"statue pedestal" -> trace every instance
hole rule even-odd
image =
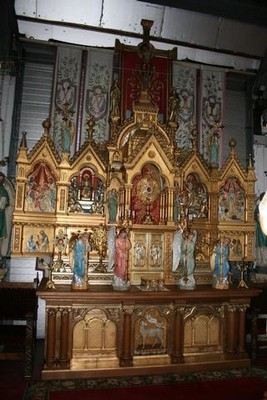
[[[189,275],[191,276],[180,278],[178,284],[180,289],[183,290],[193,290],[197,287],[196,286],[195,280],[193,275]]]
[[[130,287],[130,282],[123,279],[119,277],[114,276],[112,282],[112,286],[114,290],[119,291],[125,291],[129,289]]]

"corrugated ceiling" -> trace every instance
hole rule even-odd
[[[178,59],[210,64],[242,70],[257,70],[262,59],[265,55],[267,44],[267,26],[259,23],[238,19],[229,18],[229,14],[217,11],[217,15],[206,7],[208,3],[222,5],[230,7],[232,3],[240,3],[241,0],[221,1],[158,1],[145,2],[136,0],[74,0],[15,0],[15,7],[20,34],[26,37],[44,41],[59,41],[87,46],[114,47],[116,37],[124,44],[135,45],[140,42],[142,33],[141,19],[147,19],[155,21],[151,30],[151,42],[158,48],[165,49],[178,48]],[[189,10],[184,9],[187,2]],[[205,13],[203,11],[204,3],[206,3]],[[197,5],[199,5],[201,12],[197,11]],[[176,7],[170,7],[174,2]],[[176,8],[181,2],[181,8]]]

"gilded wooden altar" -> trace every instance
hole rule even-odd
[[[84,143],[72,153],[68,145],[75,133],[71,121],[71,111],[65,103],[60,110],[62,117],[62,147],[60,153],[56,148],[53,137],[53,126],[49,118],[43,122],[43,135],[32,150],[27,147],[26,133],[23,134],[17,159],[16,199],[13,218],[12,257],[35,256],[41,258],[48,254],[54,262],[53,279],[57,284],[71,282],[72,276],[73,243],[80,233],[85,232],[90,236],[87,277],[89,284],[100,284],[111,283],[113,263],[112,256],[114,238],[120,227],[125,227],[129,233],[132,246],[129,254],[128,277],[131,284],[138,285],[142,279],[162,281],[166,284],[175,284],[182,273],[181,269],[173,270],[173,238],[177,228],[186,226],[197,231],[195,276],[198,284],[211,283],[210,258],[215,241],[224,236],[229,238],[232,261],[254,261],[254,198],[255,173],[250,161],[245,169],[238,160],[235,140],[229,142],[228,157],[220,168],[217,155],[219,138],[221,128],[217,122],[212,125],[209,144],[210,154],[209,160],[202,154],[196,121],[192,120],[187,147],[179,147],[175,138],[179,121],[179,98],[166,79],[161,82],[157,70],[157,57],[168,60],[166,71],[176,53],[157,51],[148,40],[151,21],[144,21],[144,39],[136,49],[116,42],[116,50],[120,55],[127,51],[137,54],[140,65],[127,82],[134,94],[130,110],[125,108],[124,90],[126,83],[118,77],[111,88],[109,115],[110,130],[108,143],[98,143],[93,134],[97,122],[93,116],[87,120]]]
[[[61,233],[70,240],[75,233],[86,230],[91,233],[101,225],[108,231],[123,226],[128,228],[132,244],[128,268],[129,278],[132,284],[140,284],[141,278],[154,279],[164,279],[166,284],[175,283],[179,275],[179,271],[172,273],[172,248],[173,234],[183,222],[185,214],[189,225],[199,233],[196,248],[196,278],[199,283],[208,283],[210,279],[209,261],[213,243],[221,236],[229,236],[231,243],[231,260],[254,260],[254,189],[255,175],[251,164],[245,170],[241,165],[236,154],[234,141],[230,142],[230,154],[222,169],[208,166],[199,153],[197,146],[197,137],[193,137],[193,146],[191,150],[184,152],[174,148],[171,138],[172,129],[157,123],[157,111],[149,102],[141,101],[134,106],[134,118],[118,128],[117,140],[109,144],[104,154],[90,138],[72,159],[64,152],[61,158],[55,153],[48,122],[44,122],[44,134],[34,149],[29,152],[22,142],[17,160],[18,166],[16,200],[13,222],[12,256],[35,255],[39,257],[50,253],[54,259],[58,257],[57,236]],[[106,240],[106,250],[102,255],[101,264],[103,268],[99,268],[100,257],[97,247],[93,248],[89,258],[89,281],[103,283],[109,281],[111,272],[108,268],[109,247]],[[63,250],[64,271],[57,271],[54,276],[57,281],[70,279],[71,249],[66,245]],[[109,221],[108,198],[113,190],[118,197],[118,207],[115,220]],[[87,174],[93,182],[93,189],[79,183]],[[43,179],[43,183],[30,183],[39,174]],[[74,192],[77,180],[79,188]],[[175,211],[178,199],[179,210]]]
[[[207,368],[249,366],[249,359],[245,347],[245,315],[251,299],[258,294],[257,290],[231,287],[225,291],[211,288],[212,275],[210,264],[212,251],[218,239],[228,238],[231,262],[254,262],[254,191],[255,175],[250,159],[246,167],[242,166],[236,152],[235,140],[229,142],[228,155],[223,164],[219,165],[218,151],[222,144],[219,108],[207,108],[208,117],[205,123],[211,129],[203,150],[203,138],[192,114],[183,126],[187,140],[182,144],[177,138],[181,115],[181,102],[187,102],[171,86],[171,63],[175,56],[174,52],[157,51],[148,40],[151,21],[143,21],[144,39],[137,47],[124,46],[116,41],[116,59],[126,62],[125,52],[130,52],[129,60],[136,68],[115,74],[109,97],[109,140],[104,143],[97,142],[94,132],[98,122],[93,114],[86,122],[84,143],[74,142],[75,132],[72,117],[73,111],[67,102],[58,106],[57,121],[62,117],[62,142],[55,141],[53,121],[48,118],[43,123],[43,134],[32,150],[28,148],[25,132],[22,139],[17,159],[16,200],[13,218],[12,257],[35,257],[40,259],[50,255],[49,277],[38,290],[38,295],[46,301],[46,324],[44,377],[68,377],[145,373],[151,368],[160,372],[186,372],[202,368],[205,361]],[[189,229],[195,233],[195,290],[179,290],[177,283],[184,272],[183,267],[174,268],[174,238],[177,231]],[[114,270],[114,240],[121,227],[126,228],[131,244],[127,268],[129,285],[124,292],[114,290],[111,284]],[[74,248],[80,237],[85,238],[87,253],[85,274],[81,287],[73,285]],[[123,71],[118,64],[114,70]]]

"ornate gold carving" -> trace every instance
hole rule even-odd
[[[151,151],[148,152],[148,157],[152,159],[155,158],[156,154],[155,152],[151,150]]]
[[[249,304],[244,304],[240,305],[237,305],[237,310],[240,312],[246,312],[246,310],[250,307]]]
[[[70,315],[71,309],[69,306],[68,308],[64,307],[65,308],[60,307],[59,309],[59,313],[60,313],[62,317],[68,317]]]
[[[188,309],[184,306],[176,305],[177,304],[172,304],[172,308],[174,312],[174,314],[176,314],[184,316],[186,314],[187,310]]]
[[[235,313],[237,310],[237,305],[227,304],[226,305],[227,311],[231,313]]]
[[[20,251],[21,239],[21,229],[18,227],[16,227],[14,233],[14,250],[15,252],[19,252]]]
[[[58,308],[54,308],[48,307],[50,308],[46,308],[46,312],[49,318],[50,317],[56,317],[58,313]]]
[[[60,205],[59,207],[60,211],[64,211],[65,207],[65,189],[60,189],[59,203]]]
[[[20,209],[22,208],[23,200],[23,189],[22,185],[19,184],[17,187],[17,202],[16,207]]]
[[[122,308],[123,314],[131,316],[135,309],[135,306],[131,306],[123,305]]]

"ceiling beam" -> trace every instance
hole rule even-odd
[[[203,13],[220,17],[237,20],[243,22],[267,27],[267,0],[219,0],[148,0],[138,0],[138,1],[170,7]]]

